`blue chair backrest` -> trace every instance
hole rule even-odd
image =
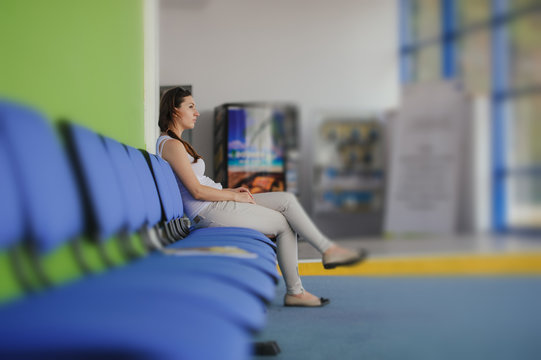
[[[148,227],[152,227],[161,221],[162,213],[159,195],[151,172],[148,164],[143,155],[139,150],[129,146],[126,146],[130,159],[134,166],[141,187],[146,213],[146,223]]]
[[[0,251],[10,247],[23,237],[23,216],[19,191],[13,175],[14,175],[11,166],[1,133],[0,134],[0,210]]]
[[[174,209],[173,198],[171,195],[171,189],[168,181],[164,173],[163,167],[160,163],[157,156],[152,154],[148,154],[154,177],[157,187],[161,202],[164,215],[164,220],[168,222],[174,219],[176,216]]]
[[[67,124],[68,138],[73,148],[76,164],[79,168],[84,189],[89,205],[90,231],[97,236],[99,240],[104,240],[118,233],[127,226],[128,222],[126,207],[124,203],[116,174],[103,142],[98,134],[77,124]]]
[[[81,201],[73,174],[65,154],[47,120],[40,114],[35,111],[22,106],[6,102],[0,102],[0,132],[4,143],[9,152],[15,180],[20,188],[22,205],[27,223],[27,234],[41,253],[51,251],[68,240],[82,232],[83,222]]]
[[[165,160],[160,157],[156,157],[162,168],[162,172],[169,186],[169,193],[172,200],[171,204],[174,216],[178,218],[183,216],[184,212],[182,198],[178,185],[176,176],[169,163]]]
[[[127,150],[122,144],[117,141],[107,137],[103,137],[104,143],[111,160],[118,180],[119,180],[121,193],[123,200],[126,205],[126,209],[128,217],[128,229],[130,233],[141,229],[146,222],[146,215],[145,206],[141,186],[136,173],[135,168],[128,154]]]

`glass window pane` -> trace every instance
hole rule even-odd
[[[402,55],[401,60],[401,70],[402,82],[404,83],[413,82],[415,81],[414,76],[414,67],[413,67],[415,58],[414,54],[408,54],[406,55]]]
[[[459,41],[458,46],[458,53],[459,75],[464,84],[468,92],[476,94],[489,94],[491,87],[491,36],[489,28],[484,30],[480,30],[465,34]]]
[[[507,181],[508,207],[507,212],[508,226],[518,228],[541,228],[541,177],[531,174],[530,175],[524,174],[525,175],[508,176]]]
[[[412,81],[417,82],[421,82],[437,80],[441,78],[441,45],[434,45],[421,48],[419,50],[412,54]]]
[[[541,85],[541,71],[539,67],[541,63],[541,37],[538,30],[541,29],[541,12],[536,12],[518,18],[510,23],[509,27],[511,56],[510,63],[510,72],[511,88],[518,89],[532,86]]]
[[[489,19],[491,15],[491,0],[459,0],[457,5],[458,21],[459,26],[462,27],[485,21]]]
[[[541,0],[510,0],[510,9],[513,10],[521,10],[532,6],[541,4]]]
[[[508,167],[512,169],[518,167],[541,166],[541,142],[539,138],[541,131],[541,95],[537,94],[535,95],[523,96],[509,101],[507,106],[508,110],[507,135],[507,159]]]
[[[438,36],[441,32],[440,17],[441,19],[440,6],[440,0],[411,0],[410,16],[411,36],[412,41],[414,42]]]

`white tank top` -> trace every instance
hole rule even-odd
[[[180,190],[183,202],[185,214],[189,217],[191,221],[204,209],[212,202],[206,201],[196,200],[184,186],[177,175],[175,174],[176,179]],[[205,162],[200,158],[197,162],[193,163],[194,158],[188,154],[187,155],[193,170],[200,184],[212,187],[218,189],[222,189],[221,184],[215,182],[204,174],[205,170]],[[162,157],[163,146],[167,140],[176,140],[167,135],[162,135],[157,140],[156,148],[158,156]]]

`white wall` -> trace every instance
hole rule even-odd
[[[287,101],[296,103],[300,109],[303,152],[311,136],[310,122],[319,111],[356,112],[378,111],[396,107],[398,102],[399,84],[397,55],[398,47],[398,17],[397,0],[160,0],[160,85],[192,84],[195,100],[202,114],[193,135],[193,143],[206,159],[208,172],[212,175],[212,112],[214,107],[225,102],[242,101]]]

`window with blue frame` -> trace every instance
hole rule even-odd
[[[492,114],[492,178],[493,192],[492,227],[497,232],[541,230],[541,35],[541,0],[399,0],[400,10],[400,39],[401,79],[404,84],[450,78],[460,79],[466,91],[490,97]]]

